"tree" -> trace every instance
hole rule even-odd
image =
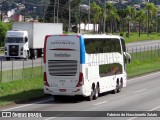
[[[94,24],[97,24],[99,21],[101,16],[100,15],[102,14],[102,10],[100,6],[98,6],[94,1],[91,5],[91,12],[92,18],[91,18]],[[93,28],[95,28],[94,31],[95,33],[95,29],[98,29],[95,27]]]
[[[64,29],[65,30],[67,31],[68,30],[68,26],[69,10],[69,0],[59,0],[59,10],[56,2],[56,0],[50,0],[50,3],[48,7],[46,12],[45,17],[46,22],[54,22],[55,17],[59,17],[57,18],[59,19],[58,23],[59,22],[63,23]],[[79,15],[79,10],[80,0],[72,0],[71,5],[71,23],[78,23],[78,19],[76,19],[80,17],[78,17]],[[57,9],[58,11],[58,16],[57,15]],[[56,14],[55,12],[56,9]]]
[[[148,20],[147,25],[147,30],[148,36],[151,31],[150,24],[152,21],[153,16],[156,16],[157,14],[158,9],[156,7],[153,3],[148,3],[147,1],[146,5],[146,9],[145,7],[147,14],[147,22]]]
[[[126,19],[128,22],[128,26],[127,24],[128,27],[128,31],[127,29],[128,33],[128,37],[129,37],[130,29],[130,21],[134,19],[136,15],[136,9],[133,7],[129,6],[125,9],[126,15]]]
[[[106,17],[110,24],[110,32],[113,33],[113,23],[116,23],[117,19],[119,22],[119,18],[120,19],[116,9],[113,5],[114,4],[108,3],[106,4],[107,14],[106,16],[108,17]]]
[[[9,23],[4,23],[0,21],[0,46],[3,46],[4,48],[4,44],[5,40],[4,42],[5,38],[6,32],[11,29],[11,25],[13,24]]]
[[[125,30],[125,21],[124,23],[125,19],[126,14],[125,16],[125,10],[124,9],[120,9],[117,11],[117,15],[118,14],[120,19],[119,24],[119,31],[122,32],[120,31],[124,32]]]
[[[146,17],[147,17],[144,10],[139,10],[141,11],[138,11],[136,16],[135,19],[138,23],[139,25],[138,24],[139,28],[139,38],[140,36],[142,24],[144,23]]]

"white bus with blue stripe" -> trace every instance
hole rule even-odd
[[[130,61],[131,57],[126,51],[125,43],[123,38],[119,36],[111,35],[49,35],[45,37],[44,52],[44,93],[47,94],[53,95],[56,100],[61,96],[84,96],[89,98],[89,100],[96,99],[98,98],[99,94],[109,91],[111,91],[114,93],[120,92],[123,87],[126,87],[127,76],[126,69],[126,60]]]

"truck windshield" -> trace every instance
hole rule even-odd
[[[6,37],[6,43],[23,43],[23,38],[19,38],[15,37],[17,38],[12,37],[8,37],[7,39]]]

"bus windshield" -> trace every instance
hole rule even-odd
[[[20,38],[16,37],[9,37],[7,38],[6,39],[6,43],[23,43],[23,38],[18,37]]]

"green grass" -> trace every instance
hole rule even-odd
[[[137,32],[131,32],[128,39],[128,37],[126,37],[126,32],[124,32],[122,37],[125,39],[126,43],[137,42],[138,41],[151,40],[160,40],[160,33],[153,33],[149,34],[149,36],[145,33],[141,33],[140,37],[139,38],[139,33]],[[120,34],[115,33],[115,34],[120,35]]]
[[[5,52],[0,50],[0,55],[5,54],[3,53]]]
[[[160,69],[160,63],[159,65],[160,59],[160,50],[155,50],[153,51],[148,51],[140,53],[135,53],[131,54],[133,60],[132,61],[130,64],[127,64],[127,71],[128,77],[132,77],[141,75],[146,74],[152,72],[159,71]]]
[[[0,106],[3,106],[8,104],[15,103],[22,101],[30,100],[30,99],[42,97],[44,96],[43,91],[43,82],[42,77],[37,77],[37,78],[25,80],[18,81],[14,81],[7,83],[1,83],[0,86]]]
[[[35,67],[31,68],[33,67],[29,68],[19,69],[10,70],[2,71],[1,75],[2,74],[0,81],[5,82],[13,81],[14,80],[18,80],[31,79],[41,76],[42,76],[42,72],[43,72],[41,67],[39,66],[40,67]]]
[[[128,77],[133,77],[138,76],[149,73],[157,71],[160,71],[160,66],[159,61],[160,63],[160,57],[158,58],[156,58],[142,61],[138,60],[136,60],[127,65],[127,71]]]

